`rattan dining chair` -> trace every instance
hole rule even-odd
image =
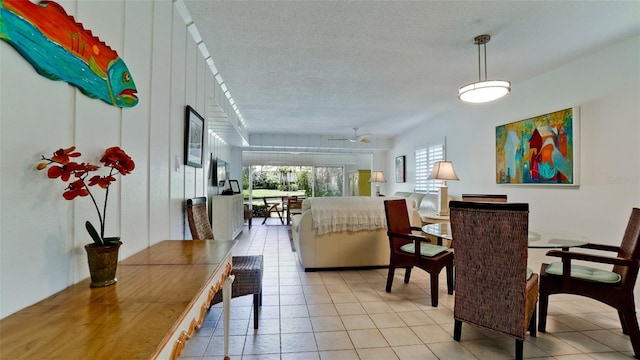
[[[528,251],[528,204],[475,202],[451,201],[449,205],[452,236],[455,248],[455,260],[456,272],[455,276],[456,292],[454,306],[454,340],[460,341],[463,322],[494,332],[515,338],[516,359],[523,359],[523,345],[527,330],[535,337],[536,305],[538,294],[538,275],[527,269]]]
[[[439,275],[442,269],[446,267],[448,294],[453,294],[453,267],[454,253],[448,248],[443,246],[430,244],[430,240],[421,235],[413,234],[412,231],[421,231],[421,227],[411,227],[405,198],[384,201],[385,210],[390,249],[390,260],[386,288],[386,292],[391,292],[395,271],[399,267],[405,268],[404,282],[408,284],[413,266],[420,268],[429,273],[430,277],[431,303],[433,307],[438,307]]]
[[[258,329],[258,320],[259,308],[262,304],[263,255],[254,255],[252,256],[233,256],[231,275],[235,275],[235,279],[232,284],[232,298],[251,294],[253,295],[254,329]],[[214,240],[214,235],[207,216],[206,197],[198,197],[186,200],[187,214],[189,225],[193,239],[206,240]],[[212,305],[222,301],[222,291],[218,291],[215,295],[211,303]]]
[[[617,256],[603,256],[599,254],[570,251],[551,250],[545,255],[562,258],[562,261],[549,264],[542,264],[540,274],[540,308],[539,331],[545,332],[549,295],[564,293],[585,296],[606,304],[617,309],[623,333],[629,335],[636,359],[640,357],[640,331],[635,309],[634,290],[640,265],[640,208],[633,208],[620,246],[615,246],[590,243],[581,247],[602,252],[614,252]],[[613,266],[610,271],[583,265],[572,264],[572,260],[586,261],[596,264]]]

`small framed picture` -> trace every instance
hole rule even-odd
[[[403,155],[395,158],[395,165],[396,183],[404,183],[405,181],[405,156]]]
[[[238,194],[240,193],[240,189],[239,185],[238,180],[229,180],[230,187],[234,194]]]
[[[186,123],[185,132],[185,164],[194,167],[201,168],[203,163],[204,118],[191,107],[187,104],[185,112]]]

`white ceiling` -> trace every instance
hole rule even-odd
[[[353,126],[381,137],[397,135],[416,123],[426,121],[457,107],[474,105],[464,104],[457,99],[457,88],[478,79],[478,54],[472,38],[483,33],[493,37],[487,45],[488,78],[512,81],[512,92],[517,92],[519,84],[612,43],[640,34],[640,1],[234,1],[184,0],[214,62],[245,120],[250,133],[309,134],[336,134],[351,135]]]

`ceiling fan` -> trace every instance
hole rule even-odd
[[[372,134],[366,133],[358,134],[358,128],[353,128],[354,133],[353,136],[346,138],[331,138],[327,140],[343,140],[341,141],[347,140],[354,143],[358,142],[365,143],[369,143],[370,141],[368,137],[368,136]]]

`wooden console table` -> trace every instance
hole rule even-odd
[[[212,298],[219,289],[225,287],[225,354],[228,354],[228,325],[231,276],[231,253],[236,241],[167,240],[150,247],[118,263],[117,281],[116,285],[100,288],[90,288],[88,278],[38,303],[0,320],[0,359],[43,359],[48,358],[73,359],[177,359],[186,342],[201,325]]]

